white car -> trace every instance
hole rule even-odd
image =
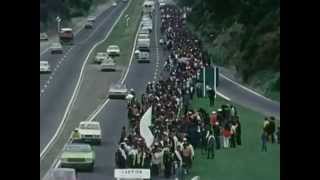
[[[108,54],[107,52],[98,52],[96,56],[95,57],[94,62],[99,64],[110,56]]]
[[[48,35],[45,33],[40,33],[40,41],[48,41]]]
[[[119,56],[120,54],[120,50],[119,46],[115,45],[110,45],[109,47],[108,45],[107,52],[110,56]]]
[[[40,61],[40,73],[46,73],[51,72],[51,69],[49,64],[48,61]]]
[[[77,129],[80,135],[80,140],[83,142],[93,144],[101,144],[101,139],[102,139],[100,123],[95,121],[82,121],[84,122],[80,122],[79,128]]]
[[[111,57],[107,57],[105,60],[104,59],[100,65],[100,70],[103,71],[116,71],[116,64],[112,58]]]
[[[135,53],[135,60],[136,58],[137,62],[142,63],[150,63],[150,53],[146,51],[142,51],[136,50]]]
[[[114,2],[112,4],[113,7],[117,6],[117,4],[118,3]]]
[[[127,97],[128,93],[128,89],[127,89],[125,84],[117,83],[119,84],[113,84],[110,86],[109,93],[109,98],[118,99],[116,98],[125,99]]]
[[[62,55],[63,51],[63,48],[61,44],[59,43],[52,43],[50,50],[51,48],[51,54],[57,53],[61,53]]]
[[[87,19],[88,22],[95,22],[96,21],[96,17],[94,16],[89,16]]]
[[[65,179],[72,180],[76,180],[76,173],[75,169],[71,168],[52,168],[54,169],[50,169],[46,176],[42,179],[45,180],[67,180]]]

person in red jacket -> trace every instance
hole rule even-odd
[[[231,130],[229,126],[228,127],[228,123],[223,130],[223,134],[224,144],[223,143],[224,147],[225,148],[229,148],[230,143],[229,140],[230,140],[231,134],[230,130]]]
[[[213,127],[217,125],[217,113],[214,111],[213,110],[210,117],[210,121],[211,127]]]

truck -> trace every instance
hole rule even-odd
[[[59,39],[61,44],[66,44],[73,45],[74,36],[72,28],[62,28],[59,33]]]

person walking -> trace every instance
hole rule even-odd
[[[271,143],[274,143],[275,141],[275,132],[276,128],[275,119],[274,117],[270,117],[269,128],[266,130],[268,130],[267,134],[268,132],[268,139],[271,139]]]
[[[230,130],[231,136],[230,140],[231,148],[236,148],[236,138],[237,134],[236,129],[236,124],[237,123],[233,122],[231,124],[231,129]]]
[[[215,140],[216,141],[215,144],[217,150],[220,149],[221,145],[221,140],[220,142],[221,137],[220,137],[221,135],[219,122],[216,122],[215,126],[213,126],[213,129]]]
[[[241,138],[241,124],[239,118],[239,117],[237,114],[235,118],[236,120],[236,130],[237,134],[236,135],[236,139],[237,145],[242,145]]]
[[[267,152],[267,143],[268,135],[266,131],[263,131],[262,136],[261,134],[262,148],[262,152]]]
[[[164,170],[164,174],[166,178],[170,178],[171,176],[171,171],[172,167],[173,159],[171,152],[170,153],[169,149],[166,149],[164,152],[163,158]]]
[[[210,130],[207,138],[207,159],[213,158],[211,159],[213,159],[215,155],[214,148],[215,150],[215,142],[216,140],[212,131],[213,130]]]
[[[216,93],[214,89],[208,86],[207,85],[207,90],[209,98],[210,104],[210,106],[214,106],[215,100],[215,93]]]
[[[276,132],[277,136],[277,143],[280,144],[280,125],[278,128],[277,134]]]
[[[230,142],[229,142],[231,134],[229,125],[227,123],[223,131],[223,138],[224,144],[224,148],[229,148]]]

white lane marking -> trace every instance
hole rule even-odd
[[[136,33],[134,41],[133,47],[131,51],[130,61],[129,62],[126,72],[121,81],[121,84],[123,84],[126,79],[127,76],[130,70],[132,62],[134,55],[134,51],[136,47],[137,37],[138,39],[139,29],[141,28],[141,24],[140,24]],[[93,121],[95,118],[108,103],[110,101],[109,97],[100,107],[89,116],[88,121]]]
[[[98,31],[103,24],[104,26],[104,24],[108,19],[109,18],[105,18],[101,23],[102,24],[100,24],[91,32],[90,32],[89,36],[85,39],[82,41],[78,43],[81,44],[86,41],[94,35],[96,31]],[[110,15],[114,13],[115,9],[113,9]]]
[[[79,90],[80,84],[82,81],[82,76],[84,69],[85,66],[91,54],[96,47],[104,42],[108,37],[120,19],[131,3],[131,1],[129,1],[129,2],[118,17],[115,22],[110,29],[107,34],[105,38],[94,45],[89,52],[83,64],[81,69],[79,78],[76,85],[75,89],[69,102],[67,108],[61,121],[54,135],[50,140],[48,143],[41,152],[40,155],[40,162],[44,156],[43,156],[48,150],[51,146],[58,135],[60,133],[64,123],[75,100],[76,95],[77,95]]]
[[[137,32],[136,31],[136,35],[134,41],[134,42],[131,55],[129,64],[126,72],[121,82],[121,84],[123,84],[129,72],[132,62],[133,57],[134,55],[134,51],[136,47],[136,42],[138,37],[139,31],[142,25],[140,22]]]
[[[245,90],[253,94],[266,100],[274,103],[275,101],[272,100],[252,90],[232,80],[227,77],[221,73],[219,73],[221,77],[231,82],[239,87],[240,87]]]
[[[156,66],[153,79],[156,80],[158,75],[159,61],[159,52],[158,41],[159,43],[158,36],[158,27],[157,29],[158,24],[158,20],[159,16],[158,18],[157,14],[156,12],[155,23],[154,21],[155,25],[154,24],[155,28],[155,32],[154,30],[155,37],[156,57]]]
[[[217,90],[217,95],[218,95],[228,101],[230,101],[232,100],[228,97],[224,95],[218,91]]]

